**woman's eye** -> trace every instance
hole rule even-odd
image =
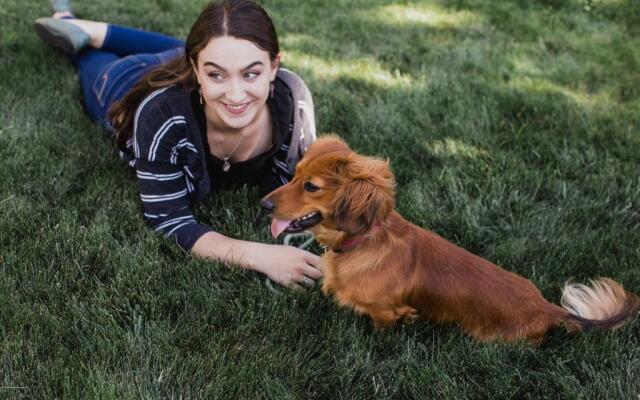
[[[304,185],[304,189],[309,192],[315,192],[319,190],[319,187],[310,182],[305,182]]]
[[[223,76],[221,74],[217,73],[211,73],[207,75],[215,80],[219,80],[223,79]]]
[[[252,79],[258,76],[260,74],[257,72],[249,72],[244,75],[245,79]]]

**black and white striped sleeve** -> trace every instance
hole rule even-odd
[[[146,222],[157,232],[175,240],[181,248],[188,251],[201,236],[213,229],[197,222],[193,215],[189,194],[192,190],[190,182],[177,154],[184,142],[185,116],[173,115],[162,107],[156,99],[164,90],[159,90],[148,96],[140,105],[135,113],[133,143],[137,179]]]

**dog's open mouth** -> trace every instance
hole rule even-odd
[[[323,218],[321,213],[317,211],[314,211],[294,220],[286,220],[272,219],[271,231],[274,238],[277,238],[282,232],[293,233],[301,232],[314,226],[321,222]]]

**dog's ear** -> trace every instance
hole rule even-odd
[[[346,152],[351,151],[347,144],[340,138],[337,135],[331,134],[320,137],[311,144],[309,148],[305,153],[303,158],[305,161],[317,158],[328,153],[339,152],[343,151]]]
[[[388,162],[373,158],[351,154],[351,157],[344,158],[337,163],[339,186],[333,203],[334,219],[339,229],[353,235],[359,234],[368,230],[373,226],[384,221],[394,207],[394,191],[395,181]]]

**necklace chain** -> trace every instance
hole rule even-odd
[[[229,161],[230,158],[234,153],[243,141],[245,137],[246,136],[241,136],[240,140],[238,142],[231,152],[227,155],[225,156],[223,152],[221,146],[220,149],[223,159],[223,163],[222,168],[223,172],[227,172],[229,171],[231,167],[231,163]]]
[[[226,156],[224,154],[221,147],[219,148],[221,153],[223,157],[223,163],[222,168],[223,172],[227,172],[229,171],[231,167],[231,163],[229,161],[230,157],[232,156],[243,141],[245,137],[245,136],[241,135],[241,138],[231,152]],[[271,131],[271,129],[268,130]]]

